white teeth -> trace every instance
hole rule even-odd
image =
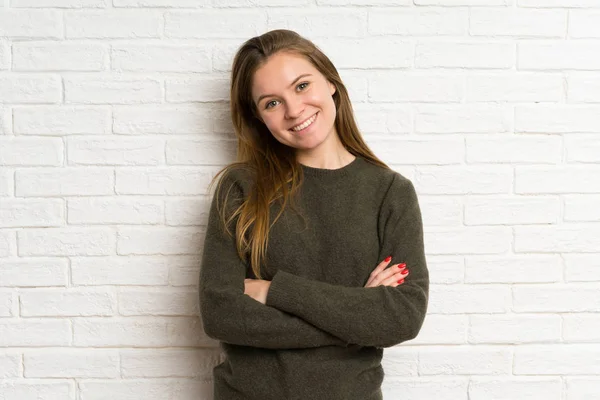
[[[302,124],[292,128],[291,130],[296,131],[302,130],[312,124],[316,118],[316,114],[308,120]]]

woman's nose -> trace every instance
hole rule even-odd
[[[294,119],[299,117],[302,116],[304,106],[301,100],[293,100],[287,102],[286,113],[287,118],[290,119]]]

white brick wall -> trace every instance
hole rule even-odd
[[[204,336],[198,314],[197,285],[203,230],[208,210],[207,184],[218,169],[233,158],[235,150],[227,102],[228,77],[234,50],[247,38],[275,28],[291,28],[314,40],[334,61],[348,87],[363,135],[378,156],[415,182],[422,206],[431,282],[430,311],[419,338],[385,351],[384,398],[415,400],[592,400],[600,393],[600,73],[600,0],[0,0],[0,399],[103,399],[212,399],[211,370],[223,357],[215,341]]]

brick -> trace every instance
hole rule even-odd
[[[568,33],[570,38],[600,38],[600,30],[598,26],[600,23],[600,10],[594,10],[589,9],[585,10],[569,10],[569,31]]]
[[[592,284],[577,284],[555,285],[548,284],[546,285],[522,285],[513,287],[513,308],[515,312],[595,312],[600,311],[600,297],[598,293],[597,287]]]
[[[208,222],[208,213],[211,199],[205,197],[202,199],[188,199],[166,200],[165,203],[165,223],[169,226],[193,226],[206,225]]]
[[[164,164],[164,141],[159,138],[146,138],[142,139],[134,138],[120,138],[116,139],[100,138],[76,138],[72,137],[67,139],[67,158],[70,165],[154,165]]]
[[[161,24],[161,15],[155,11],[123,10],[115,10],[111,11],[68,11],[64,14],[66,37],[70,39],[81,38],[100,38],[104,39],[113,38],[129,38],[133,39],[148,38],[157,38],[160,36]]]
[[[452,226],[457,227],[463,225],[463,206],[460,201],[460,200],[452,196],[443,197],[439,196],[424,196],[419,196],[419,203],[421,210],[422,218],[424,226],[432,227],[437,226]]]
[[[182,104],[172,105],[165,104],[157,106],[150,105],[140,106],[114,106],[113,111],[113,129],[116,134],[195,134],[223,134],[232,132],[229,109],[218,104],[209,106],[187,105]]]
[[[600,378],[596,377],[569,377],[565,379],[566,383],[566,392],[568,400],[587,400],[592,398],[600,392]]]
[[[170,262],[170,258],[156,257],[71,257],[71,265],[72,281],[74,285],[134,285],[138,286],[153,285],[164,285],[168,284]]]
[[[600,110],[600,106],[580,106],[576,105],[560,106],[545,106],[521,106],[517,105],[515,108],[515,132],[538,133],[597,133],[600,129],[600,122],[597,117]]]
[[[111,53],[111,69],[116,70],[142,72],[153,72],[157,71],[164,72],[211,72],[211,48],[207,46],[197,45],[189,46],[159,45],[113,45]]]
[[[392,346],[394,347],[387,348],[382,359],[382,366],[384,370],[392,376],[403,374],[404,376],[415,377],[418,375],[418,353],[414,347],[400,346]]]
[[[569,314],[563,315],[563,337],[565,342],[582,342],[597,343],[600,339],[600,330],[597,328],[600,327],[600,314],[583,314],[579,313],[577,314]]]
[[[93,107],[69,106],[33,106],[29,107],[17,107],[13,108],[14,128],[15,134],[48,135],[76,135],[105,134],[110,133],[110,112],[109,108]]]
[[[153,7],[184,8],[188,8],[205,7],[211,5],[211,0],[113,0],[113,7]],[[213,5],[216,6],[221,3],[217,3]]]
[[[232,140],[192,139],[171,139],[167,141],[165,150],[166,156],[166,163],[170,165],[218,165],[227,164],[229,160],[234,159],[237,151],[237,141]],[[144,138],[144,143],[148,140]]]
[[[598,235],[600,235],[600,224],[563,224],[558,226],[518,226],[514,227],[515,232],[514,247],[514,251],[518,253],[527,252],[539,252],[551,253],[562,252],[566,253],[581,252],[598,252]]]
[[[111,347],[172,347],[217,347],[218,343],[204,335],[201,319],[197,317],[129,317],[125,318],[78,318],[73,321],[74,342],[76,346]]]
[[[206,39],[207,38],[246,38],[259,35],[268,30],[267,27],[267,15],[264,11],[254,10],[220,10],[216,11],[212,10],[204,10],[200,11],[175,11],[165,13],[165,35],[169,38],[183,38],[187,39],[196,38]]]
[[[151,227],[139,228],[135,227],[129,228],[124,227],[118,229],[117,250],[117,254],[122,255],[181,254],[199,254],[200,249],[198,243],[203,243],[204,231],[193,227]]]
[[[420,345],[425,344],[429,345],[434,344],[442,345],[443,344],[466,344],[466,334],[468,327],[468,320],[467,316],[459,315],[437,315],[431,314],[426,316],[424,323],[417,337],[412,340],[404,342],[405,345]]]
[[[510,248],[512,235],[509,229],[505,227],[470,227],[466,228],[434,228],[425,230],[424,234],[426,246],[430,254],[441,255],[468,254],[499,254],[507,252]]]
[[[8,166],[61,166],[63,163],[63,141],[59,138],[0,138],[0,164]]]
[[[451,6],[488,6],[492,7],[497,6],[506,6],[514,4],[515,0],[414,0],[414,5],[428,5]]]
[[[3,261],[0,265],[0,275],[2,279],[0,282],[0,286],[15,287],[34,287],[57,286],[66,286],[68,282],[68,260],[57,258],[37,258],[33,259],[25,259],[9,260]]]
[[[201,254],[194,256],[185,255],[179,256],[170,256],[169,259],[170,268],[169,275],[169,284],[172,286],[190,286],[197,287],[199,282],[199,276],[201,261]]]
[[[0,105],[0,135],[7,135],[11,134],[12,130],[12,119],[10,113],[10,109],[7,107],[1,107]]]
[[[14,174],[14,171],[4,167],[0,171],[0,196],[12,196],[14,188],[14,182],[13,178]]]
[[[2,95],[0,98],[0,103],[13,104],[42,103],[57,103],[61,101],[61,83],[59,77],[50,75],[38,75],[40,76],[9,74],[11,75],[0,76],[0,92]],[[9,24],[14,25],[14,21]]]
[[[390,9],[369,11],[368,16],[368,32],[372,35],[395,35],[418,36],[440,35],[461,36],[467,35],[468,29],[468,10],[462,10],[442,9],[432,11],[431,10],[412,9],[402,10]]]
[[[221,353],[219,349],[157,349],[147,350],[143,349],[127,350],[120,350],[121,368],[121,373],[123,378],[153,378],[196,377],[206,379],[212,379],[212,368],[220,362],[221,357]]]
[[[15,43],[12,47],[13,51],[12,66],[14,71],[101,71],[106,69],[105,60],[108,53],[108,46],[100,44],[83,44],[63,42],[45,43]]]
[[[179,288],[176,290],[126,290],[124,289],[118,293],[119,313],[126,316],[156,315],[173,316],[197,316],[199,312],[198,303],[198,294],[197,290],[189,290],[183,291]]]
[[[597,1],[593,0],[517,0],[518,6],[525,7],[537,7],[568,8],[585,8],[600,7],[600,5]]]
[[[11,0],[10,5],[12,7],[19,8],[17,7],[33,8],[37,7],[42,8],[50,8],[48,7],[57,8],[105,8],[109,0]]]
[[[85,255],[89,256],[114,254],[115,244],[115,238],[112,229],[100,228],[72,228],[65,228],[28,229],[16,232],[18,233],[19,256],[81,256]]]
[[[2,70],[6,70],[9,68],[10,62],[10,49],[8,43],[6,43],[2,41],[0,41],[0,71]],[[1,134],[1,130],[0,128],[0,132]]]
[[[600,281],[600,258],[599,254],[564,254],[563,256],[565,261],[566,269],[565,277],[567,282],[590,281]]]
[[[368,96],[371,101],[376,102],[459,102],[464,96],[464,80],[461,76],[447,74],[443,75],[437,73],[411,72],[406,72],[382,72],[368,77]]]
[[[67,207],[69,224],[160,224],[165,220],[164,211],[163,200],[155,199],[146,199],[124,198],[121,197],[117,198],[77,198],[69,199]]]
[[[466,78],[466,99],[469,103],[476,102],[559,102],[564,101],[563,77],[560,73],[511,72],[502,72],[470,73]]]
[[[538,194],[590,193],[600,193],[600,182],[597,178],[600,171],[599,167],[587,165],[585,166],[558,166],[517,166],[515,169],[515,192],[521,194],[533,193]]]
[[[442,105],[420,105],[416,107],[415,116],[415,133],[495,133],[510,132],[512,128],[513,113],[512,108],[501,105],[455,105],[446,104]]]
[[[24,353],[24,377],[29,378],[119,378],[119,356],[117,351],[101,350],[91,349],[62,349],[58,350],[50,349],[38,349],[34,351],[28,351]]]
[[[580,344],[559,344],[555,345],[541,345],[521,346],[515,347],[513,374],[517,375],[555,375],[598,374],[600,370],[600,348],[595,344],[586,345]]]
[[[425,167],[419,168],[416,175],[415,184],[420,194],[441,194],[448,195],[471,194],[507,194],[512,186],[513,174],[512,169],[508,166],[480,166],[467,168],[462,166],[445,166],[443,167]]]
[[[0,353],[0,379],[4,379],[16,377],[20,377],[21,373],[21,355],[18,353],[8,353],[4,350],[2,355]],[[2,388],[1,383],[0,388]]]
[[[455,138],[413,139],[394,139],[382,138],[373,142],[370,147],[381,160],[387,163],[394,164],[408,164],[412,165],[419,164],[441,165],[448,164],[461,164],[464,159],[464,143],[462,139]]]
[[[510,400],[514,398],[517,393],[520,399],[536,399],[561,400],[562,387],[562,383],[559,377],[547,378],[507,378],[503,377],[485,378],[476,377],[471,379],[468,392],[470,400],[486,400],[490,399],[501,400]]]
[[[0,231],[0,257],[7,257],[11,256],[15,254],[16,247],[15,232],[4,231]]]
[[[13,10],[7,9],[5,10],[0,10],[0,37],[6,37],[19,39],[44,38],[42,39],[61,38],[63,37],[61,16],[58,12],[50,10]]]
[[[0,228],[38,227],[58,227],[63,225],[65,221],[64,208],[63,200],[57,199],[5,199],[0,204]]]
[[[156,380],[158,379],[128,380],[101,380],[79,381],[78,385],[79,389],[80,400],[103,400],[107,398],[112,398],[122,400],[134,400],[142,398],[146,400],[161,400],[168,399],[189,400],[197,399],[198,397],[205,398],[212,395],[213,391],[213,382],[210,380],[203,381],[192,379],[181,379]]]
[[[130,194],[160,195],[164,194],[173,195],[207,195],[207,186],[212,178],[211,174],[208,170],[181,168],[174,167],[167,170],[158,169],[140,170],[130,170],[120,169],[116,170],[116,191],[119,195]]]
[[[597,206],[600,202],[600,195],[566,195],[564,198],[564,221],[579,221],[583,222],[600,221],[600,210]]]
[[[433,284],[447,284],[460,283],[464,282],[464,270],[465,272],[463,257],[450,255],[451,256],[443,256],[429,255],[428,253],[427,260],[428,268],[431,272],[430,277],[430,282]]]
[[[417,44],[415,52],[415,67],[420,68],[459,68],[488,69],[511,69],[515,64],[515,59],[514,44],[506,43],[440,42],[423,42]]]
[[[563,274],[562,258],[556,255],[548,255],[526,254],[527,255],[493,256],[467,256],[465,259],[465,283],[503,283],[507,284],[516,283],[533,283],[538,282],[542,283],[561,282]]]
[[[338,69],[343,68],[380,68],[384,69],[397,68],[409,68],[413,66],[414,52],[414,45],[408,41],[393,37],[368,37],[364,38],[327,38],[315,41],[318,46],[330,59]],[[356,54],[362,55],[356,58]]]
[[[530,41],[520,41],[517,45],[517,68],[521,70],[596,70],[600,69],[600,56],[597,55],[600,50],[600,43],[572,40],[563,40],[549,41],[534,40]]]
[[[350,5],[357,6],[403,6],[412,5],[412,2],[409,0],[317,0],[317,5],[334,6],[346,6]],[[247,3],[251,3],[252,0],[241,0]],[[281,2],[283,0],[277,0]],[[306,2],[306,0],[303,1]]]
[[[71,331],[70,322],[66,319],[54,319],[48,318],[38,319],[28,318],[26,319],[14,319],[10,320],[4,319],[0,319],[0,346],[11,347],[30,347],[53,346],[71,346]]]
[[[510,373],[511,369],[512,354],[510,348],[506,347],[491,347],[486,346],[470,347],[466,346],[452,347],[432,347],[425,348],[419,352],[419,374],[422,375],[498,375]]]
[[[470,196],[465,199],[465,225],[514,225],[537,224],[557,224],[560,211],[560,202],[558,197],[554,196],[538,196],[534,197],[528,196],[508,196],[495,196],[491,198],[488,196]]]
[[[75,381],[42,380],[28,379],[26,380],[8,380],[0,381],[0,392],[5,400],[36,399],[55,399],[72,400],[76,399],[75,394]]]
[[[112,79],[106,79],[96,80],[88,78],[84,79],[78,78],[65,78],[65,103],[91,104],[123,104],[156,103],[161,102],[162,96],[161,82],[154,79],[141,79],[118,78],[116,77]]]
[[[20,310],[22,316],[36,316],[40,317],[47,316],[109,316],[114,314],[116,302],[116,299],[111,292],[104,289],[32,289],[20,291]]]
[[[45,169],[23,169],[16,171],[15,179],[16,181],[16,195],[21,197],[46,196],[81,196],[110,195],[114,194],[114,175],[113,171],[109,169],[87,168],[62,168],[57,170]]]
[[[310,38],[339,36],[344,37],[363,37],[367,36],[367,27],[368,19],[366,10],[359,8],[355,9],[341,8],[325,8],[317,9],[309,7],[297,10],[279,9],[267,10],[268,17],[266,30],[279,29],[289,29],[306,35],[310,33]],[[331,24],[335,20],[335,29],[332,29]]]
[[[429,314],[446,314],[503,313],[507,311],[510,304],[510,292],[508,287],[503,287],[499,285],[439,285],[434,286],[430,289],[431,293],[429,300]]]
[[[227,78],[219,76],[213,77],[166,79],[166,100],[171,103],[192,102],[207,102],[228,101],[229,97],[228,89],[230,84]]]
[[[468,400],[468,391],[469,379],[461,377],[455,377],[443,379],[438,378],[432,379],[427,379],[420,377],[417,379],[385,379],[382,387],[382,391],[385,399],[394,398],[398,393],[402,393],[403,399],[418,400],[424,399],[449,400]]]
[[[536,10],[512,8],[494,8],[493,10],[483,9],[472,9],[470,15],[470,35],[477,36],[483,35],[496,37],[501,36],[530,37],[551,37],[562,38],[566,35],[567,29],[567,10]]]
[[[470,315],[469,320],[468,342],[472,344],[478,344],[482,343],[491,344],[515,344],[552,342],[557,343],[561,342],[561,317],[557,315],[493,315],[489,316],[479,315]]]
[[[596,103],[600,102],[600,82],[597,78],[598,74],[595,72],[576,72],[572,73],[569,73],[567,77],[567,103]]]
[[[574,136],[569,136],[564,138],[566,151],[566,162],[587,162],[596,163],[599,161],[598,154],[600,154],[600,140],[598,137],[589,135],[578,135]]]
[[[354,106],[355,118],[360,130],[365,136],[373,134],[403,134],[412,132],[413,123],[410,109],[407,105],[387,104],[379,104],[359,103]]]
[[[13,316],[13,305],[16,303],[13,298],[13,292],[5,290],[0,290],[0,317],[8,317]]]
[[[561,162],[562,158],[562,142],[561,137],[557,136],[541,135],[523,135],[496,135],[493,137],[469,137],[465,138],[466,144],[466,161],[469,163],[488,163],[533,164],[546,163],[557,164]]]

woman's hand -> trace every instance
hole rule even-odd
[[[405,263],[395,264],[386,269],[391,260],[391,256],[388,257],[377,266],[370,275],[369,279],[365,285],[365,287],[387,286],[394,287],[404,283],[404,279],[409,273]]]
[[[271,281],[256,279],[245,279],[244,281],[245,287],[244,294],[249,295],[249,296],[263,304],[266,304],[266,298],[270,287]]]

